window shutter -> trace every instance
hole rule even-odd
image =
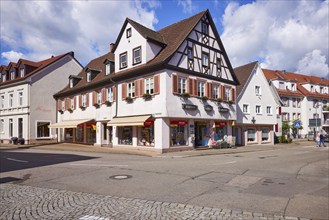
[[[172,75],[172,83],[173,93],[176,94],[178,93],[178,76],[176,75]]]
[[[73,99],[74,100],[73,103],[74,103],[73,106],[73,110],[77,109],[76,108],[76,96],[74,96]]]
[[[145,82],[144,84],[145,80],[146,79],[141,79],[140,82],[140,96],[144,96],[142,95],[146,92],[144,92],[145,88]]]
[[[231,101],[235,102],[235,89],[233,88],[231,88]]]
[[[207,82],[205,84],[205,96],[208,96],[206,97],[211,98],[211,94],[209,93],[211,93],[210,88],[211,83]]]
[[[281,105],[278,110],[280,116],[282,113]]]
[[[209,96],[207,97],[212,98],[213,98],[213,84],[211,83],[207,84],[209,85]]]
[[[160,76],[159,75],[155,75],[154,78],[154,94],[159,94],[160,92]],[[176,85],[177,87],[177,84]]]
[[[186,86],[188,86],[187,90],[190,95],[192,96],[193,94],[193,79],[189,78],[187,79],[188,85]]]
[[[92,103],[93,105],[97,103],[97,93],[98,92],[94,91],[92,93]]]
[[[70,109],[70,98],[66,98],[65,101],[65,107],[66,111],[68,109]]]
[[[112,92],[113,102],[116,101],[116,86],[112,86]]]
[[[275,132],[278,132],[279,131],[278,126],[278,124],[279,123],[275,124]]]
[[[144,94],[140,92],[140,80],[136,80],[134,81],[135,89],[135,97],[138,97],[143,95]]]
[[[127,83],[124,83],[120,86],[122,86],[122,98],[124,101],[127,96]]]
[[[79,95],[79,106],[82,106],[82,95]]]
[[[84,94],[86,95],[86,107],[90,106],[89,105],[89,93]]]
[[[61,110],[62,108],[62,100],[58,99],[57,103],[58,105],[58,110]]]
[[[198,94],[198,82],[195,78],[193,81],[193,87],[194,95],[197,96]]]
[[[107,99],[107,95],[106,88],[102,88],[101,92],[102,90],[102,103],[106,103],[105,102]]]
[[[225,86],[222,86],[222,97],[223,101],[226,101],[226,95],[225,90]]]

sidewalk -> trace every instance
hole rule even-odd
[[[250,145],[241,147],[221,149],[197,149],[185,151],[175,152],[162,153],[151,149],[144,149],[129,147],[128,148],[120,147],[111,148],[107,147],[101,147],[86,145],[65,143],[41,145],[8,145],[0,144],[0,150],[28,149],[30,148],[47,150],[70,151],[83,152],[106,153],[121,154],[138,155],[154,157],[174,158],[185,157],[206,156],[210,155],[227,154],[232,154],[258,151],[273,150],[283,148],[288,148],[302,146],[312,146],[314,143],[311,141],[300,141],[289,144],[261,145]]]

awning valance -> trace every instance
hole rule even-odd
[[[144,122],[152,116],[150,115],[145,115],[141,116],[137,116],[127,117],[123,117],[113,118],[109,123],[108,121],[107,126],[144,126]]]
[[[81,119],[79,120],[69,120],[63,121],[53,124],[52,124],[47,127],[52,128],[75,128],[80,124],[88,122],[94,119]]]

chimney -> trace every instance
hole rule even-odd
[[[282,70],[282,72],[285,76],[286,74],[286,70]]]
[[[109,51],[112,52],[113,49],[115,44],[114,43],[110,43],[109,47]]]

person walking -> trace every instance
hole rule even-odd
[[[320,148],[322,144],[324,146],[322,147],[326,147],[326,146],[324,142],[324,136],[322,132],[319,137],[320,141],[319,146]]]
[[[318,131],[315,139],[316,143],[316,147],[320,147],[320,135]]]

